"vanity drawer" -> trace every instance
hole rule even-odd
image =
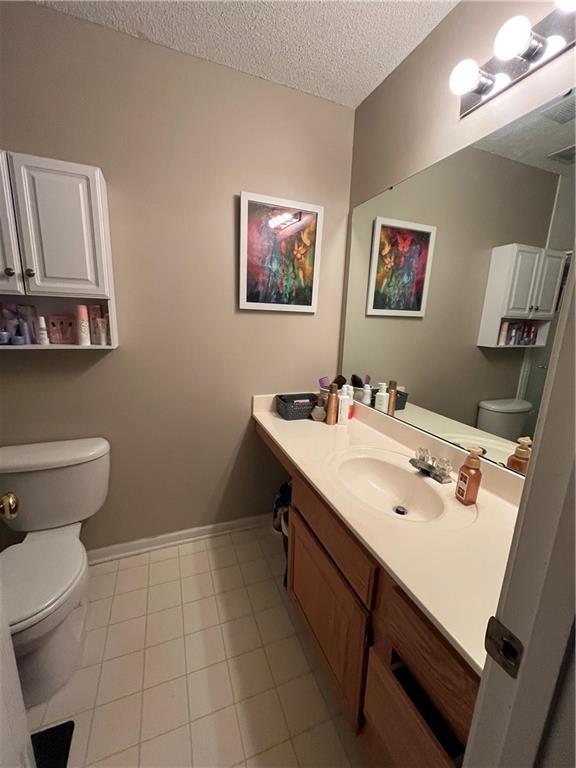
[[[454,768],[456,761],[463,753],[463,748],[454,738],[448,746],[453,756],[445,749],[446,741],[446,733],[438,737],[442,730],[437,720],[408,679],[402,678],[401,673],[404,668],[397,664],[395,672],[392,666],[388,666],[371,650],[369,657],[364,709],[365,716],[370,727],[375,731],[382,743],[385,750],[381,764],[396,768]]]
[[[479,677],[466,663],[431,623],[397,586],[388,593],[387,624],[392,655],[397,654],[424,690],[460,741],[466,744],[479,684]]]
[[[373,601],[378,566],[362,546],[316,493],[300,477],[294,477],[293,481],[292,502],[320,541],[345,578],[365,605],[370,609]]]

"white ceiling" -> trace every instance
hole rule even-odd
[[[211,1],[191,0],[187,2],[97,2],[86,0],[73,2],[53,1],[42,3],[55,9],[155,43],[285,85],[351,107],[356,107],[433,29],[455,5],[456,1],[373,0],[369,2],[350,0],[293,0]]]

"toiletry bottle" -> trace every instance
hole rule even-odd
[[[83,346],[90,346],[91,342],[89,321],[88,308],[86,305],[77,305],[77,329],[78,345]]]
[[[311,418],[315,421],[322,422],[326,420],[326,410],[324,400],[321,394],[317,400],[316,404],[313,409],[311,413]]]
[[[378,385],[379,389],[376,395],[375,400],[375,408],[382,412],[387,412],[388,401],[387,386],[386,382],[380,382]]]
[[[526,474],[531,453],[531,447],[532,441],[530,437],[522,437],[517,440],[518,444],[513,454],[511,454],[508,458],[506,466],[511,469],[524,475]]]
[[[49,345],[50,342],[47,329],[46,320],[44,316],[38,316],[38,340],[40,345]]]
[[[482,453],[482,448],[469,448],[469,454],[464,463],[460,468],[458,475],[455,494],[458,501],[467,506],[475,503],[477,497],[482,475],[480,469],[480,457]]]
[[[348,408],[348,419],[353,418],[354,414],[355,407],[354,392],[354,387],[351,385],[347,385],[347,394],[349,399]]]
[[[346,424],[348,420],[349,402],[349,398],[347,393],[344,384],[338,395],[338,409],[337,424]]]
[[[397,381],[391,380],[388,386],[388,393],[387,414],[391,416],[395,415],[396,404],[397,390]]]
[[[338,413],[338,390],[336,384],[330,384],[326,410],[326,423],[329,425],[334,425],[337,423]]]
[[[371,405],[372,392],[370,384],[365,384],[363,388],[362,401],[363,404],[367,405]]]

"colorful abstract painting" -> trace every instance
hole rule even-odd
[[[320,259],[323,207],[243,192],[241,198],[240,291],[240,308],[285,311],[316,312]]]
[[[370,268],[367,308],[367,315],[388,315],[420,317],[424,316],[432,261],[436,227],[378,217],[375,220]]]

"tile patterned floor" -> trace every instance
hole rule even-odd
[[[285,562],[280,536],[266,527],[197,540],[90,567],[90,605],[87,636],[81,666],[65,687],[48,702],[27,711],[32,732],[71,718],[76,724],[69,764],[71,768],[184,768],[349,768],[350,764],[339,737],[342,726],[325,687],[314,671],[314,661],[301,639],[282,584]]]

